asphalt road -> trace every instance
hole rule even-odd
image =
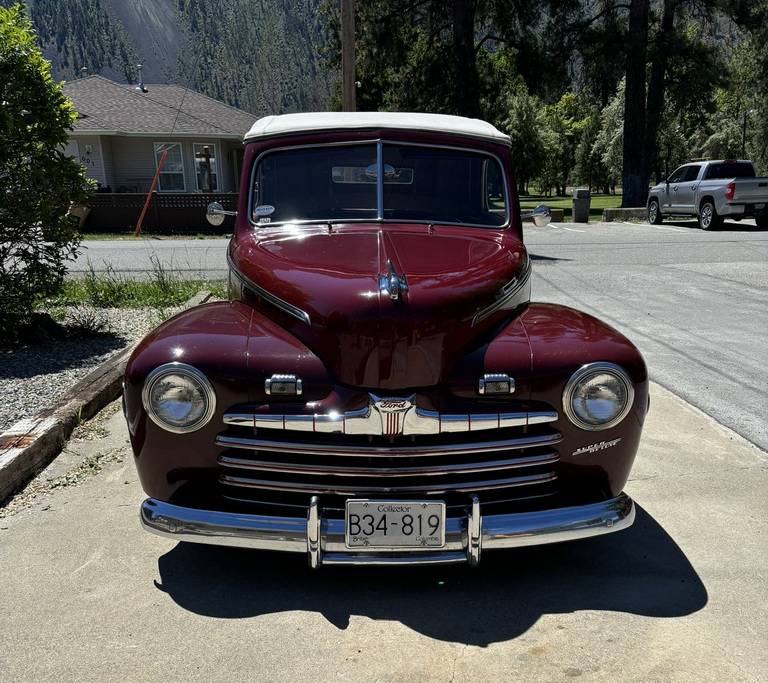
[[[651,377],[762,448],[768,450],[768,263],[768,232],[755,229],[754,221],[729,222],[723,230],[711,233],[698,230],[692,222],[683,222],[658,226],[635,224],[558,224],[540,228],[526,227],[526,242],[534,259],[533,299],[561,303],[593,313],[621,330],[637,344],[646,357]],[[98,271],[110,265],[118,272],[142,278],[151,267],[151,256],[188,278],[223,278],[226,274],[225,249],[227,240],[149,240],[143,241],[86,242],[84,253],[71,271],[74,276],[82,274],[90,262]]]
[[[110,415],[80,429],[65,451],[29,489],[0,512],[0,680],[5,681],[432,681],[712,681],[768,681],[765,559],[768,554],[768,461],[763,453],[657,385],[652,385],[651,408],[627,490],[639,506],[635,526],[622,532],[566,544],[484,553],[479,567],[379,568],[307,568],[306,557],[178,543],[141,531],[136,514],[142,497],[128,445],[125,423],[115,404]]]

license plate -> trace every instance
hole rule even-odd
[[[445,502],[364,500],[346,500],[345,525],[345,543],[348,548],[362,548],[373,550],[380,548],[423,547],[434,548],[444,547],[445,542]]]

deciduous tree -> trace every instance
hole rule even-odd
[[[83,202],[86,196],[83,167],[63,153],[75,115],[59,84],[53,81],[49,65],[36,45],[31,24],[20,5],[6,9],[0,8],[0,329],[0,341],[8,341],[16,326],[28,318],[37,302],[54,292],[63,279],[67,259],[74,256],[78,242],[78,227],[76,219],[68,215],[71,204]]]

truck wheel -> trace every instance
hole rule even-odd
[[[659,205],[657,200],[654,199],[649,202],[647,211],[649,223],[656,225],[663,223],[663,217],[661,213]]]
[[[760,216],[756,217],[756,226],[761,229],[768,230],[768,215],[764,216]]]
[[[704,230],[715,230],[721,227],[723,221],[722,217],[718,215],[714,203],[708,199],[701,204],[698,217],[699,227]]]

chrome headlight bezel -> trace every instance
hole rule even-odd
[[[565,414],[572,423],[581,429],[589,431],[601,431],[617,425],[624,419],[631,409],[634,402],[634,385],[625,370],[616,364],[605,362],[594,362],[585,365],[578,369],[571,377],[564,388],[562,401]],[[596,375],[605,373],[610,374],[623,384],[626,392],[626,402],[622,409],[611,419],[603,423],[595,424],[586,422],[574,411],[572,402],[574,393],[580,383]]]
[[[167,431],[174,433],[183,434],[197,431],[210,421],[216,409],[216,397],[213,387],[205,374],[193,366],[179,362],[170,362],[157,367],[148,374],[142,390],[142,403],[148,417],[157,425]],[[152,391],[156,383],[169,375],[179,375],[187,378],[197,385],[206,404],[205,410],[199,419],[188,425],[180,426],[169,423],[162,419],[155,411],[151,403]]]

